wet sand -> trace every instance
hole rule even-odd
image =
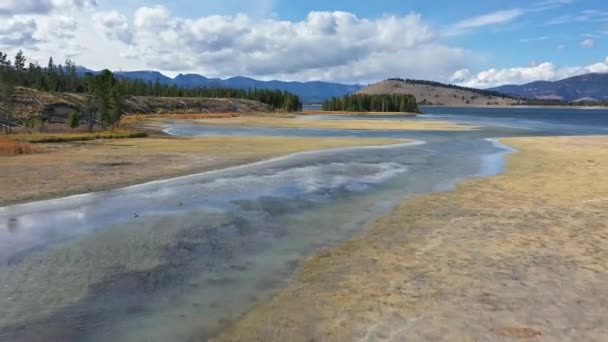
[[[0,156],[0,206],[11,204],[116,188],[159,179],[163,179],[245,164],[283,155],[305,151],[357,146],[376,146],[405,142],[402,140],[388,139],[332,138],[266,137],[214,137],[180,138],[159,137],[121,140],[109,140],[41,145],[47,152],[17,156]]]
[[[378,121],[349,119],[343,120],[303,119],[279,117],[265,117],[239,116],[241,117],[198,119],[193,121],[209,125],[234,126],[263,127],[299,128],[322,129],[368,130],[403,130],[432,131],[465,131],[475,129],[478,127],[463,125],[456,123],[445,121],[395,120],[376,120]]]
[[[233,324],[217,339],[221,341],[313,341],[394,340],[477,341],[518,339],[574,341],[602,341],[608,338],[608,208],[608,183],[603,180],[608,169],[608,137],[547,137],[543,138],[507,138],[500,141],[520,151],[508,157],[507,172],[498,176],[461,182],[454,191],[420,196],[406,201],[386,215],[371,223],[367,233],[307,260],[285,288],[268,301],[261,303]]]

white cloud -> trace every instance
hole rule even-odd
[[[173,76],[180,72],[201,74],[211,77],[225,77],[244,75],[261,79],[308,80],[324,80],[344,82],[370,82],[391,76],[428,78],[446,81],[446,76],[480,59],[469,51],[443,43],[440,36],[417,14],[388,15],[371,19],[362,18],[347,12],[312,12],[300,21],[289,21],[243,14],[231,15],[210,15],[192,18],[176,17],[164,6],[146,6],[138,8],[130,15],[116,11],[98,11],[93,2],[80,0],[51,0],[53,8],[47,13],[18,14],[9,17],[9,25],[0,26],[0,50],[14,55],[18,49],[23,49],[28,57],[44,65],[51,55],[58,62],[69,57],[82,65],[95,69],[132,70],[155,69]],[[63,6],[65,10],[57,11],[58,6]],[[262,0],[271,4],[275,0]]]
[[[11,15],[17,14],[36,13],[47,13],[51,11],[53,7],[53,3],[49,0],[3,0],[0,3],[0,14]]]
[[[503,10],[485,14],[474,17],[468,18],[460,21],[453,25],[450,31],[459,31],[493,25],[505,24],[523,15],[524,11],[522,9],[514,8],[516,9]]]
[[[587,48],[591,48],[595,47],[595,40],[593,39],[586,39],[582,41],[581,41],[580,45],[583,47]]]
[[[569,24],[579,22],[608,22],[608,11],[602,10],[591,9],[589,10],[584,10],[574,15],[566,15],[550,19],[547,23],[549,25],[556,25]]]
[[[256,19],[242,14],[230,16],[213,15],[192,19],[174,17],[164,6],[140,7],[135,11],[132,26],[119,13],[108,13],[98,16],[97,20],[105,37],[127,44],[128,56],[138,56],[140,62],[148,67],[172,72],[195,71],[210,76],[245,75],[263,78],[279,78],[305,80],[318,79],[367,82],[391,75],[426,77],[438,78],[462,66],[471,56],[462,49],[440,44],[437,36],[417,13],[403,16],[386,16],[371,20],[358,17],[348,12],[311,12],[304,20],[295,22],[270,19]]]
[[[94,16],[94,19],[99,28],[102,30],[107,38],[121,41],[127,44],[132,44],[132,34],[128,18],[116,11],[107,12],[99,13]]]
[[[525,38],[518,40],[522,43],[528,43],[538,41],[542,41],[547,40],[550,38],[547,36],[539,36],[541,37]]]
[[[33,19],[13,18],[4,21],[3,25],[0,25],[0,46],[10,47],[13,46],[24,46],[22,47],[33,46],[38,40],[34,37],[37,27],[36,23]]]
[[[547,0],[543,1],[540,1],[532,4],[531,8],[528,10],[535,12],[545,11],[554,9],[559,8],[563,6],[571,4],[574,0]]]
[[[603,73],[608,72],[608,57],[603,61],[585,66],[574,66],[558,67],[549,61],[526,67],[518,67],[502,69],[497,69],[493,68],[475,74],[466,69],[459,70],[452,75],[452,81],[459,84],[472,87],[487,88],[507,84],[522,84],[539,80],[551,81],[565,78],[587,73]]]

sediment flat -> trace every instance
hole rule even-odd
[[[30,201],[61,197],[69,195],[117,188],[159,179],[163,179],[240,165],[298,152],[345,147],[364,146],[375,146],[404,143],[404,140],[390,139],[323,138],[263,136],[265,137],[208,137],[186,138],[157,137],[119,140],[110,140],[49,144],[40,145],[46,152],[16,156],[0,156],[0,189],[0,206]]]
[[[336,115],[338,116],[343,115],[354,116],[352,115],[361,116],[374,116],[378,115],[383,116],[416,116],[421,113],[407,112],[363,112],[341,111],[334,111],[312,110],[305,110],[296,114],[301,115]]]
[[[506,173],[493,177],[467,180],[460,183],[454,191],[420,196],[407,200],[386,215],[371,223],[366,233],[303,262],[287,286],[270,300],[258,305],[228,328],[217,340],[310,341],[396,340],[479,341],[524,339],[600,341],[608,339],[608,211],[608,182],[602,181],[608,169],[608,137],[501,138],[501,142],[516,148],[519,152],[509,155]]]
[[[446,121],[395,120],[337,120],[303,119],[279,117],[268,117],[240,116],[239,117],[200,119],[193,120],[193,121],[209,125],[234,126],[267,127],[296,128],[333,129],[366,130],[408,130],[431,131],[463,131],[477,129],[473,126],[468,126]]]

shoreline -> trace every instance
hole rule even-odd
[[[282,158],[299,153],[322,153],[327,150],[346,148],[376,148],[402,144],[404,140],[394,139],[282,137],[278,136],[255,137],[170,137],[159,134],[149,138],[140,138],[135,141],[115,140],[96,142],[81,142],[44,145],[49,151],[35,154],[0,157],[0,163],[7,172],[0,179],[0,185],[5,190],[0,197],[0,208],[17,205],[133,186],[156,181],[162,181],[230,168]]]
[[[420,105],[421,108],[427,107],[440,108],[444,107],[447,108],[486,108],[493,109],[491,108],[506,109],[569,109],[592,110],[607,110],[608,106],[574,106],[552,105],[545,105],[547,106],[539,105],[473,105],[463,106],[453,105],[455,106],[447,105]]]
[[[235,341],[244,336],[265,340],[307,341],[311,339],[333,341],[379,338],[383,339],[490,340],[509,338],[562,338],[566,328],[570,338],[601,339],[607,336],[602,327],[608,324],[608,317],[601,315],[608,293],[603,284],[608,280],[608,267],[603,263],[608,245],[608,228],[604,212],[608,207],[608,184],[596,184],[592,175],[602,172],[602,165],[608,162],[608,137],[579,137],[500,138],[500,142],[516,149],[518,153],[507,155],[506,172],[496,176],[459,181],[455,190],[418,196],[406,200],[386,215],[373,222],[364,234],[310,258],[301,264],[292,279],[268,301],[259,304],[217,337],[217,341]]]
[[[51,198],[43,198],[27,202],[10,204],[6,206],[0,206],[0,210],[7,207],[38,205],[42,202],[48,202],[56,200],[76,199],[76,198],[94,195],[100,192],[115,190],[127,190],[159,184],[186,180],[190,178],[212,175],[217,173],[234,171],[242,169],[290,159],[299,157],[329,153],[355,151],[365,149],[375,150],[424,145],[426,141],[404,139],[400,139],[401,143],[396,142],[392,144],[380,145],[363,145],[312,150],[289,153],[258,160],[246,163],[237,163],[224,167],[205,170],[198,172],[166,177],[168,178],[152,179],[139,183],[107,188],[85,193],[67,194],[63,196]]]
[[[234,117],[232,118],[204,119],[196,119],[191,121],[195,123],[213,126],[254,127],[286,128],[305,129],[316,129],[357,130],[366,131],[370,130],[403,131],[466,131],[479,129],[479,126],[460,124],[448,121],[443,121],[393,120],[367,120],[351,119],[331,120],[315,119],[279,118],[245,117]]]

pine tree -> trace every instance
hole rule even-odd
[[[80,119],[79,114],[75,111],[71,111],[73,112],[70,112],[67,119],[66,124],[69,128],[73,129],[77,128],[80,124]]]

